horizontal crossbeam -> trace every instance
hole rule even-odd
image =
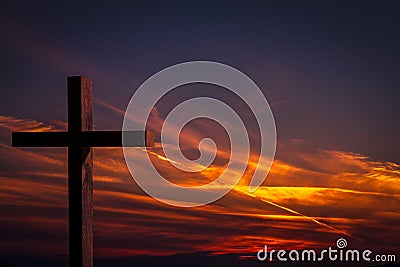
[[[12,132],[12,147],[67,147],[71,145],[86,147],[154,147],[154,135],[152,131],[95,131],[83,131],[78,133],[64,132]]]

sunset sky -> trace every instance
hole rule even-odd
[[[338,237],[344,237],[352,247],[400,255],[400,104],[400,33],[399,4],[393,1],[355,1],[351,2],[287,1],[245,4],[217,4],[212,2],[132,4],[120,3],[39,3],[9,1],[1,4],[0,13],[0,74],[0,254],[54,258],[68,253],[67,194],[67,148],[10,148],[11,131],[44,131],[67,130],[67,99],[66,76],[83,75],[92,78],[94,101],[93,112],[95,130],[121,130],[125,110],[133,93],[147,78],[166,67],[186,61],[207,60],[224,63],[239,69],[255,81],[268,100],[274,115],[277,129],[277,147],[275,161],[265,182],[254,194],[248,194],[247,185],[256,155],[252,154],[248,170],[238,185],[225,197],[211,204],[195,208],[180,208],[167,205],[151,198],[140,189],[129,174],[121,148],[94,148],[94,258],[143,255],[166,255],[207,251],[213,254],[254,254],[266,244],[276,249],[326,248],[334,245]],[[252,134],[254,121],[247,108],[224,89],[209,85],[193,84],[175,89],[158,103],[148,124],[155,131],[157,147],[150,150],[154,164],[175,183],[183,185],[201,184],[214,179],[224,168],[225,157],[230,148],[221,140],[218,160],[206,170],[197,174],[179,172],[161,157],[159,131],[168,112],[181,101],[198,96],[215,97],[230,103],[246,121]],[[224,138],[223,131],[211,122],[201,120],[182,132],[181,140],[189,158],[196,158],[198,142],[204,137]]]

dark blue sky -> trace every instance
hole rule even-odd
[[[273,167],[262,187],[251,196],[245,191],[248,175],[244,176],[240,185],[219,201],[200,208],[186,209],[164,205],[147,195],[133,180],[124,161],[121,149],[95,148],[94,157],[94,249],[95,261],[102,258],[145,254],[160,255],[206,251],[225,253],[253,254],[265,245],[275,249],[322,248],[333,246],[339,237],[346,237],[350,248],[368,248],[389,255],[398,252],[400,225],[399,209],[400,131],[399,121],[400,77],[400,5],[398,1],[258,1],[238,3],[209,1],[190,3],[162,1],[149,3],[109,1],[78,2],[66,1],[1,1],[0,8],[0,197],[0,260],[8,262],[12,266],[23,263],[46,265],[28,255],[36,255],[42,259],[65,259],[68,252],[67,154],[65,148],[10,148],[10,131],[61,129],[67,120],[67,76],[83,75],[93,79],[95,130],[121,130],[122,115],[133,93],[147,78],[166,67],[186,61],[207,60],[228,64],[244,72],[257,83],[269,101],[276,121],[278,144]],[[187,98],[197,96],[210,96],[227,101],[243,118],[251,120],[247,126],[252,131],[251,111],[221,87],[192,83],[173,90],[157,104],[158,112],[152,118],[159,126],[169,110]],[[215,178],[226,162],[224,156],[206,172],[196,175],[174,170],[157,147],[152,150],[157,169],[180,185],[191,185]],[[216,136],[218,147],[222,152],[228,152],[227,146],[221,148],[218,138],[226,137],[216,125],[203,123],[192,127],[202,133],[185,132],[190,145],[197,144],[202,137]],[[9,261],[4,253],[15,255]]]
[[[376,159],[400,162],[400,127],[398,121],[400,113],[399,97],[400,23],[399,15],[400,5],[394,1],[337,1],[328,3],[317,1],[289,1],[238,3],[197,2],[193,4],[154,2],[146,4],[111,1],[107,3],[50,2],[10,1],[1,3],[0,14],[0,58],[1,87],[0,115],[43,120],[66,120],[66,76],[81,74],[94,79],[94,95],[99,99],[124,110],[134,90],[148,77],[165,67],[181,62],[195,60],[211,60],[228,64],[245,72],[260,86],[270,102],[276,119],[279,143],[299,138],[315,147],[327,149],[340,149],[364,154]],[[121,117],[95,103],[95,121],[97,128],[116,129],[121,126]]]

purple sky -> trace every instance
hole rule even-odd
[[[1,248],[8,253],[39,253],[49,246],[49,255],[66,254],[66,246],[57,240],[66,240],[66,149],[16,149],[9,147],[10,130],[65,130],[67,121],[66,76],[83,75],[93,79],[95,130],[121,130],[122,115],[132,95],[141,83],[161,69],[184,61],[207,60],[228,64],[244,72],[257,83],[269,101],[276,120],[278,142],[276,160],[264,187],[254,196],[244,195],[239,189],[213,205],[193,210],[183,210],[165,206],[146,196],[130,179],[120,150],[99,149],[95,151],[95,198],[97,213],[95,256],[116,256],[146,253],[154,255],[207,250],[226,253],[255,251],[266,242],[283,248],[318,247],[328,246],[344,233],[354,245],[362,247],[372,243],[379,249],[390,252],[398,245],[399,227],[400,153],[399,94],[400,31],[399,4],[394,1],[356,1],[346,2],[292,1],[217,4],[213,2],[183,3],[72,3],[3,2],[0,9],[0,74],[0,181],[0,210],[3,215],[0,221]],[[196,96],[211,96],[233,102],[245,118],[248,114],[246,108],[228,94],[213,86],[189,85],[175,90],[158,104],[155,123],[162,122],[169,110],[182,100]],[[175,172],[162,162],[158,166],[181,182],[191,178]],[[203,132],[197,127],[199,135],[212,133],[212,127],[205,127]],[[316,218],[321,224],[313,222],[310,218]],[[285,207],[300,213],[289,212]]]

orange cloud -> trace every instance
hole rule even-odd
[[[340,236],[347,234],[361,240],[349,237],[351,245],[363,247],[372,244],[390,251],[397,247],[400,221],[399,179],[400,167],[395,163],[373,161],[365,156],[348,152],[319,150],[306,152],[294,149],[289,150],[296,155],[297,162],[286,159],[284,154],[274,162],[269,177],[261,188],[253,194],[246,193],[247,183],[242,183],[226,196],[213,204],[192,209],[185,209],[168,206],[149,197],[134,183],[124,162],[122,149],[94,149],[95,211],[95,228],[96,243],[95,250],[98,255],[168,254],[195,251],[214,251],[218,253],[253,253],[265,244],[282,249],[323,247],[330,245]],[[11,242],[7,234],[0,242],[0,247],[6,251],[18,250],[23,251],[42,251],[51,244],[54,253],[65,253],[66,245],[59,245],[60,239],[66,241],[67,187],[66,149],[18,149],[9,147],[8,140],[0,140],[0,163],[2,167],[0,171],[0,209],[4,215],[0,220],[0,228],[15,235],[21,232],[20,239],[30,243],[31,247],[18,245],[22,242]],[[197,174],[179,172],[159,153],[160,147],[150,150],[155,165],[176,183],[189,185],[212,180],[225,168],[217,163]],[[23,128],[53,130],[59,126],[29,120],[25,121],[15,118],[2,117],[3,128],[14,130]],[[53,225],[43,239],[32,233],[42,233],[44,228],[40,221]],[[31,222],[28,226],[20,221]]]

